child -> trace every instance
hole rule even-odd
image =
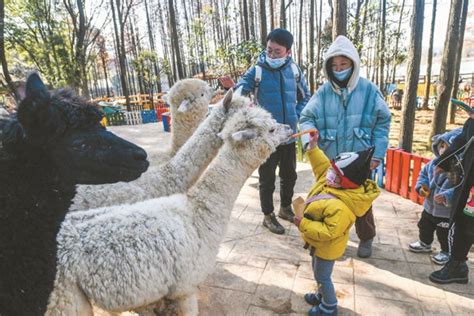
[[[424,166],[417,180],[416,189],[421,196],[425,197],[424,208],[420,219],[418,223],[419,233],[419,240],[409,244],[409,250],[416,253],[424,253],[431,252],[431,245],[433,241],[435,230],[439,242],[441,246],[441,251],[432,257],[433,262],[440,265],[444,265],[449,259],[448,233],[449,229],[449,221],[452,199],[454,191],[453,185],[448,179],[445,173],[441,173],[434,175],[434,165],[433,160]],[[436,157],[442,155],[452,142],[455,137],[460,134],[461,130],[460,128],[433,137],[432,150]]]
[[[334,264],[336,259],[343,255],[349,239],[349,231],[358,216],[362,216],[367,212],[375,198],[380,194],[380,190],[374,181],[367,179],[370,171],[370,163],[374,151],[374,147],[362,151],[349,153],[342,153],[330,162],[323,152],[317,147],[318,133],[311,135],[307,153],[317,182],[310,191],[307,199],[303,217],[297,214],[294,220],[295,225],[299,228],[301,235],[310,251],[314,276],[318,286],[316,293],[307,293],[304,297],[307,303],[314,305],[309,311],[309,315],[337,315],[337,301],[334,287],[331,278]]]

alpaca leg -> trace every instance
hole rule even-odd
[[[62,286],[56,282],[55,287],[50,297],[48,307],[45,316],[93,316],[93,310],[90,302],[84,293],[75,282],[67,282],[67,285],[63,283]]]

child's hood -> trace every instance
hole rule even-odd
[[[330,194],[338,198],[344,202],[355,215],[359,217],[365,214],[365,213],[369,208],[381,192],[380,188],[377,185],[374,181],[367,179],[364,184],[355,189],[339,189],[328,187],[327,190]]]
[[[455,137],[462,133],[462,128],[456,128],[456,129],[446,132],[442,134],[438,134],[432,137],[432,152],[436,155],[434,156],[439,157],[440,155],[437,147],[441,140],[448,144],[448,146],[451,145]]]

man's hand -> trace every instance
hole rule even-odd
[[[372,159],[370,165],[370,169],[373,170],[377,168],[380,164],[380,160],[376,159]]]

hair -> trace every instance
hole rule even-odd
[[[283,46],[285,46],[288,50],[291,49],[293,42],[294,41],[293,36],[288,30],[280,28],[278,28],[273,30],[267,35],[266,42],[271,41]]]

